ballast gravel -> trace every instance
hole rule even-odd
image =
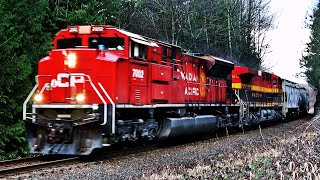
[[[238,131],[238,133],[227,136],[219,137],[206,140],[202,140],[186,144],[166,147],[161,147],[144,152],[135,153],[109,159],[105,159],[92,162],[85,162],[64,167],[56,167],[49,169],[46,168],[24,174],[7,177],[7,179],[216,179],[242,179],[262,177],[267,177],[272,170],[272,178],[280,178],[288,172],[284,170],[279,174],[278,164],[283,165],[295,161],[291,160],[284,162],[281,158],[287,158],[289,154],[284,154],[287,148],[293,148],[292,152],[295,152],[295,144],[299,145],[298,140],[313,133],[318,132],[317,127],[320,129],[318,120],[309,117],[290,122],[285,122],[260,129],[258,127],[250,131]],[[266,167],[266,174],[258,174]],[[318,138],[318,133],[313,136]],[[292,173],[287,173],[290,178]]]

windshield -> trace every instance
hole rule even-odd
[[[93,48],[103,50],[124,50],[124,40],[123,38],[113,37],[96,37],[94,38],[89,38],[89,48]]]
[[[57,49],[61,49],[74,48],[77,46],[81,46],[82,44],[82,39],[80,38],[70,38],[68,39],[59,39],[57,42]]]

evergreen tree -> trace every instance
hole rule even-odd
[[[320,40],[319,42],[320,34],[320,1],[314,14],[313,17],[313,21],[311,25],[311,32],[310,43],[307,44],[307,55],[306,55],[302,58],[300,62],[301,66],[305,68],[305,73],[307,77],[309,83],[313,86],[318,89],[320,88]]]
[[[301,67],[305,69],[305,74],[307,78],[309,84],[316,88],[318,92],[317,94],[315,106],[315,112],[317,112],[320,105],[319,106],[320,85],[320,40],[319,42],[320,36],[320,0],[314,13],[311,26],[310,25],[311,30],[310,43],[307,44],[306,54],[300,61],[300,63]]]
[[[48,49],[48,43],[49,35],[43,32],[42,25],[45,14],[43,10],[46,6],[46,2],[42,0],[35,1],[31,4],[24,1],[6,0],[0,0],[0,11],[2,15],[0,18],[0,44],[1,48],[0,59],[0,119],[1,124],[7,125],[16,123],[19,118],[21,118],[21,114],[22,104],[34,82],[34,77],[36,70],[36,64],[39,59],[46,54],[46,50]]]
[[[36,72],[36,65],[39,59],[45,55],[49,45],[50,35],[43,31],[43,22],[46,16],[45,11],[48,3],[44,0],[38,0],[31,3],[26,1],[4,0],[0,0],[0,10],[1,14],[0,19],[0,83],[0,159],[13,158],[17,156],[21,156],[26,154],[27,150],[24,127],[22,122],[18,120],[22,117],[21,111],[23,103],[34,83],[34,76]]]

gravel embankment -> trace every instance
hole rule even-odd
[[[137,153],[98,162],[90,162],[56,168],[39,170],[31,173],[8,177],[15,179],[19,178],[24,179],[216,179],[266,179],[297,178],[310,177],[313,179],[320,178],[320,157],[318,153],[320,152],[320,116],[310,121],[310,118],[306,118],[292,122],[279,124],[271,127],[263,128],[261,131],[258,129],[242,134],[242,133],[225,137],[201,141],[188,144],[171,147],[161,148],[145,152]]]

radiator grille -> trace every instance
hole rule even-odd
[[[141,92],[140,90],[135,90],[135,100],[140,100]]]

